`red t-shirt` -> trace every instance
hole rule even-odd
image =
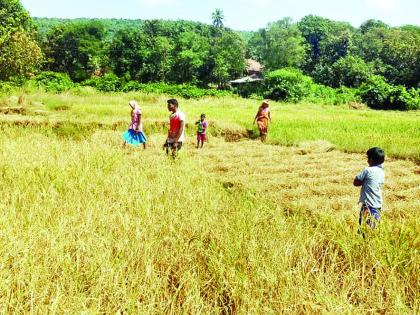
[[[176,136],[178,133],[181,126],[181,122],[184,121],[185,123],[185,114],[179,111],[170,115],[169,141],[173,140]],[[178,141],[183,143],[184,139],[184,132],[183,131]]]

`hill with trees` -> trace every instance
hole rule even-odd
[[[296,22],[288,18],[269,23],[266,27],[254,32],[233,31],[223,25],[224,14],[219,8],[212,13],[213,25],[192,21],[101,19],[57,19],[37,18],[32,20],[18,0],[1,0],[0,7],[2,26],[0,36],[0,80],[7,80],[32,76],[41,71],[52,71],[66,74],[76,83],[95,80],[106,75],[113,78],[118,77],[120,87],[129,82],[145,83],[160,82],[171,84],[189,84],[205,88],[217,86],[220,90],[227,88],[229,81],[245,75],[245,59],[251,58],[263,64],[266,77],[272,78],[276,74],[284,74],[290,69],[291,73],[300,72],[299,77],[306,77],[313,82],[311,91],[319,90],[320,86],[325,87],[318,95],[329,93],[329,89],[352,88],[362,101],[380,108],[408,109],[420,107],[418,98],[420,83],[420,27],[415,25],[392,27],[379,20],[369,20],[356,28],[345,22],[334,21],[320,16],[309,15]],[[280,93],[268,93],[272,87],[264,86],[245,88],[243,95],[257,94],[261,96],[282,97]],[[288,85],[293,73],[273,81]]]

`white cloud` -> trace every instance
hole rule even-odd
[[[387,10],[388,11],[393,10],[399,7],[400,3],[400,0],[366,0],[367,4],[372,8],[377,9]]]

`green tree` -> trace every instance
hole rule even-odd
[[[401,28],[391,28],[382,26],[372,27],[366,31],[359,37],[355,54],[359,56],[367,62],[374,65],[375,74],[383,75],[390,83],[397,84],[402,84],[409,87],[418,85],[420,81],[420,33],[416,27],[408,26]]]
[[[0,45],[11,37],[13,33],[18,31],[23,32],[31,32],[33,29],[33,24],[30,16],[28,12],[24,9],[19,0],[0,0]]]
[[[313,83],[312,78],[303,74],[300,70],[292,68],[285,68],[273,71],[266,74],[266,78],[264,82],[264,86],[268,97],[275,100],[283,100],[288,101],[297,102],[306,96],[310,94]]]
[[[108,54],[111,68],[119,77],[123,77],[129,80],[133,79],[141,81],[141,70],[146,63],[149,53],[147,49],[147,36],[143,31],[139,30],[126,31],[122,30],[117,33],[110,45]]]
[[[254,33],[248,41],[246,47],[246,56],[247,58],[251,58],[259,61],[263,64],[264,52],[267,44],[267,32],[266,28],[263,28]]]
[[[36,70],[41,62],[42,56],[40,49],[34,39],[34,27],[30,16],[18,0],[0,0],[0,80],[6,80],[13,76],[28,76]]]
[[[0,79],[6,80],[14,76],[23,76],[25,77],[35,73],[39,67],[42,56],[41,50],[35,41],[26,33],[17,31],[12,34],[0,47]]]
[[[373,76],[373,67],[364,62],[364,60],[356,56],[348,55],[341,58],[331,66],[331,75],[329,78],[330,82],[327,82],[329,86],[336,87],[344,86],[351,87],[356,87],[360,86],[364,81],[365,83],[372,74]]]
[[[213,64],[213,67],[211,72],[213,81],[217,83],[219,87],[224,87],[229,79],[242,75],[245,69],[245,46],[243,41],[238,34],[231,31],[223,31],[220,36],[216,37],[212,43],[211,56]]]
[[[321,42],[330,35],[333,27],[332,22],[328,19],[317,16],[312,15],[308,15],[301,19],[301,21],[297,24],[300,30],[308,45],[306,60],[305,65],[302,66],[306,73],[312,73],[319,61],[322,55]]]
[[[272,70],[287,67],[299,67],[302,63],[305,57],[305,50],[304,39],[299,29],[295,23],[294,25],[289,17],[273,23],[269,24],[267,31],[265,34],[265,42],[262,47],[263,62],[267,68]]]
[[[325,39],[320,42],[320,57],[319,62],[330,65],[353,51],[355,47],[355,31],[350,25],[338,23],[337,24],[333,24],[331,32]]]
[[[168,79],[173,63],[173,59],[172,55],[173,49],[173,44],[170,38],[162,36],[155,37],[149,38],[148,44],[148,48],[149,52],[145,67],[143,69],[142,74],[143,80],[150,81],[165,81]]]
[[[394,29],[386,33],[383,43],[383,48],[381,54],[381,58],[386,67],[385,73],[384,74],[388,81],[394,84],[401,84],[409,87],[416,86],[420,83],[420,33],[411,31],[406,31],[399,29]]]
[[[188,32],[180,33],[177,43],[177,50],[179,53],[175,54],[173,77],[176,82],[181,83],[185,82],[198,83],[198,79],[200,78],[200,71],[209,58],[210,44],[206,38],[194,32],[190,31]]]
[[[213,26],[217,28],[222,28],[223,26],[223,22],[224,18],[223,11],[220,9],[215,9],[215,10],[212,14],[212,18]]]
[[[381,60],[381,55],[383,48],[383,41],[386,35],[389,30],[386,28],[379,27],[377,28],[372,28],[360,34],[360,35],[357,39],[355,54],[356,54],[362,58],[367,62],[377,62]]]
[[[74,81],[82,81],[90,77],[90,75],[101,67],[104,51],[104,46],[103,41],[105,37],[105,30],[103,24],[97,21],[92,21],[88,22],[75,22],[68,24],[62,24],[55,27],[50,31],[45,42],[43,44],[44,49],[47,59],[46,66],[47,70],[68,73]]]
[[[389,26],[385,23],[379,20],[370,19],[361,24],[360,29],[361,33],[364,34],[373,29],[389,29]]]
[[[130,32],[120,31],[114,39],[109,48],[109,53],[110,63],[113,70],[117,75],[123,77],[128,80],[133,79],[143,82],[158,81],[166,81],[170,77],[173,63],[173,52],[174,46],[172,41],[169,37],[161,36],[152,36],[151,33],[147,34],[142,30],[135,30]]]

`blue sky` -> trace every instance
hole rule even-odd
[[[354,0],[350,1],[318,0],[218,0],[211,1],[198,0],[20,0],[33,17],[52,17],[69,18],[86,17],[95,18],[164,19],[181,19],[211,23],[211,14],[216,7],[222,9],[225,17],[224,24],[236,30],[256,30],[266,26],[268,22],[273,22],[287,16],[296,21],[309,14],[319,15],[330,19],[350,22],[353,26],[358,26],[364,21],[370,18],[379,19],[393,26],[408,24],[420,25],[420,0]]]

